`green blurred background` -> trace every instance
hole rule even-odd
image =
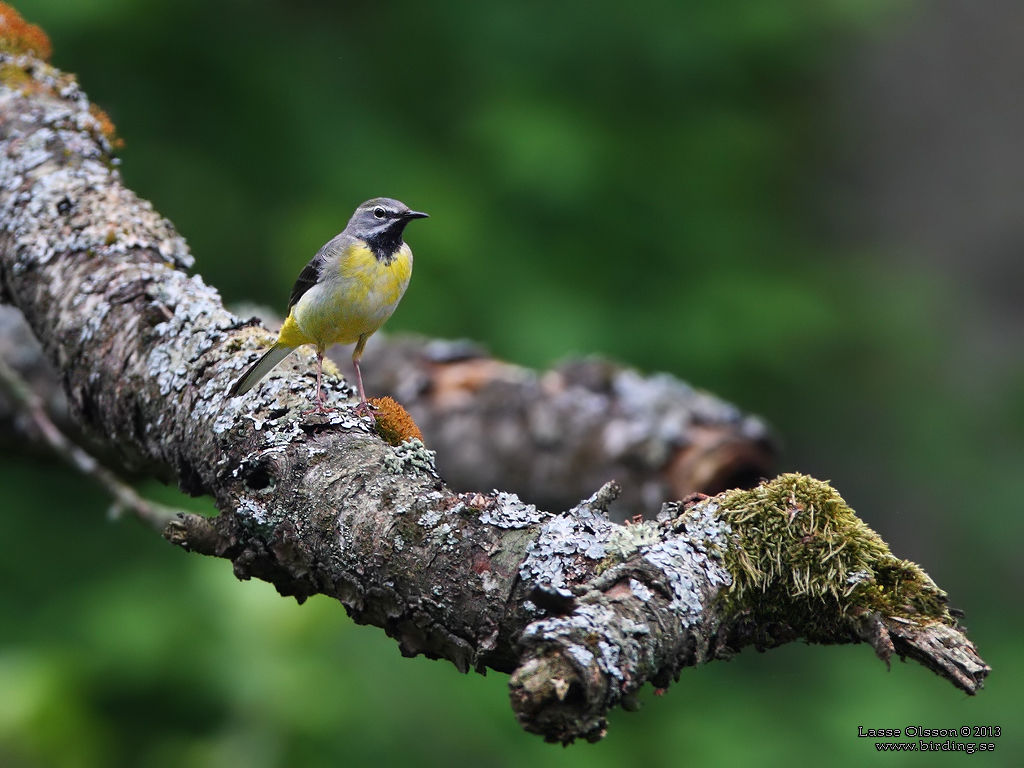
[[[388,329],[477,339],[508,360],[543,367],[569,354],[601,353],[652,371],[666,370],[769,418],[787,443],[784,466],[828,478],[901,555],[919,561],[950,594],[994,673],[982,695],[969,699],[913,662],[886,671],[867,647],[788,647],[684,672],[681,682],[634,714],[614,712],[606,741],[558,749],[520,731],[509,710],[504,675],[461,677],[447,664],[404,658],[379,629],[356,626],[326,597],[298,606],[263,583],[237,583],[227,562],[186,555],[131,522],[107,523],[105,498],[68,469],[7,454],[0,467],[0,766],[450,766],[809,765],[1024,763],[1024,674],[1021,647],[1024,336],[1024,179],[1019,102],[1024,26],[1017,0],[911,4],[878,0],[699,0],[335,3],[250,0],[22,0],[15,7],[52,36],[55,64],[73,73],[120,129],[125,182],[172,220],[194,248],[198,271],[230,301],[253,300],[282,308],[297,270],[366,197],[392,195],[433,216],[408,232],[417,256],[415,279]],[[877,754],[856,727],[901,727],[1002,726],[992,755]],[[191,508],[210,509],[153,483],[146,494]]]

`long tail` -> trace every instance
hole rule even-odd
[[[275,344],[246,371],[232,386],[228,393],[230,397],[240,396],[252,389],[264,376],[293,351],[295,347],[290,347],[279,344]]]

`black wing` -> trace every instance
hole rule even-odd
[[[289,298],[286,312],[286,316],[290,313],[293,307],[306,292],[318,282],[320,270],[324,260],[324,252],[321,251],[303,268],[294,285]]]
[[[291,310],[304,294],[317,283],[325,262],[343,251],[345,247],[352,240],[344,231],[323,246],[313,259],[306,265],[298,277],[294,285],[290,296],[286,314],[290,314]]]

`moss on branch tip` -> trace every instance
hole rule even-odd
[[[802,636],[809,641],[838,642],[843,635],[860,633],[860,621],[870,616],[894,617],[923,626],[940,622],[955,628],[956,621],[948,610],[946,595],[918,565],[895,557],[880,536],[860,520],[835,489],[825,482],[800,474],[784,474],[751,490],[729,491],[709,501],[719,504],[719,516],[731,526],[733,544],[722,555],[734,582],[722,596],[736,613],[749,612],[754,620],[754,643],[767,648]]]

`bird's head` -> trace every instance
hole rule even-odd
[[[356,210],[345,229],[349,234],[365,241],[374,251],[378,258],[389,261],[401,246],[404,228],[412,219],[428,217],[426,213],[414,211],[400,201],[389,198],[375,198],[362,203]]]

